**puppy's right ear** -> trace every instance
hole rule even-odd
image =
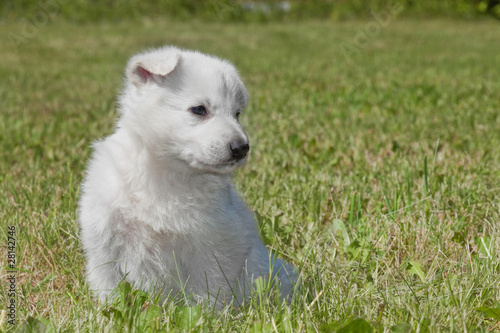
[[[126,72],[127,80],[139,88],[146,84],[149,81],[156,81],[172,72],[178,64],[182,52],[178,49],[173,47],[164,48],[136,55],[131,58],[128,63]]]

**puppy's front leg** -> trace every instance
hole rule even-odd
[[[113,289],[123,280],[124,276],[117,261],[113,256],[106,253],[104,249],[101,248],[98,253],[87,257],[89,258],[87,268],[87,278],[91,289],[99,299],[101,302],[105,302],[110,295]]]

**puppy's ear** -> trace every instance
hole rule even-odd
[[[155,50],[137,55],[131,58],[128,63],[126,72],[127,80],[139,88],[146,84],[149,81],[160,79],[173,71],[177,66],[182,53],[179,49],[172,47],[166,47],[161,49]]]

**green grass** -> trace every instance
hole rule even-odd
[[[152,20],[76,25],[59,21],[43,26],[15,50],[7,38],[0,39],[0,180],[1,260],[0,310],[7,308],[7,225],[16,226],[17,251],[18,328],[29,318],[28,323],[63,332],[140,332],[151,331],[334,332],[373,331],[384,332],[482,332],[500,330],[500,30],[496,21],[394,20],[347,58],[341,45],[352,44],[359,29],[363,30],[368,21],[252,24],[230,24]],[[141,49],[170,43],[231,59],[239,69],[251,95],[250,105],[242,117],[253,147],[247,165],[235,175],[236,186],[257,217],[267,246],[297,266],[303,275],[302,289],[293,304],[284,307],[266,294],[265,287],[250,306],[238,311],[217,314],[202,306],[186,307],[181,304],[158,305],[152,297],[120,286],[123,296],[116,304],[101,307],[90,296],[84,277],[84,260],[79,243],[76,210],[80,184],[89,156],[91,142],[112,132],[116,116],[116,98],[127,59]],[[23,24],[0,25],[0,35],[22,34]],[[14,331],[9,323],[4,322],[3,331]]]

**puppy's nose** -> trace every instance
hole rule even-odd
[[[247,154],[250,148],[248,143],[243,141],[235,140],[237,141],[233,141],[229,144],[232,157],[233,159],[238,160],[243,159]]]

